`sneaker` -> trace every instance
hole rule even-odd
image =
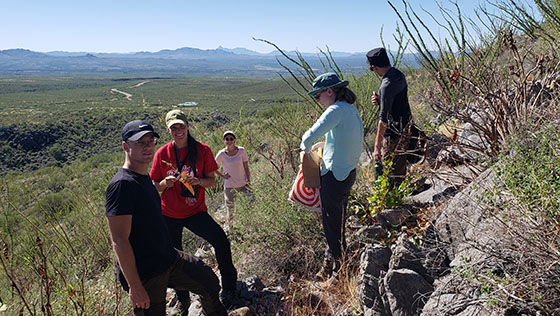
[[[333,265],[332,261],[326,258],[325,258],[323,262],[322,266],[318,273],[316,273],[315,278],[316,281],[322,281],[326,280],[332,275],[333,271]]]
[[[240,298],[235,290],[225,290],[227,291],[222,291],[220,294],[220,300],[225,307],[229,310],[233,308],[241,307],[246,305],[244,301]]]
[[[187,316],[189,313],[190,304],[191,304],[190,300],[188,301],[177,301],[176,306],[175,304],[175,309],[177,313],[176,315],[178,315]]]
[[[324,281],[320,282],[319,281],[319,286],[324,289],[328,289],[339,284],[338,274],[337,273],[333,273],[333,275],[329,278]]]

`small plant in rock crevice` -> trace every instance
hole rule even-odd
[[[368,167],[363,167],[362,172],[368,183],[365,185],[359,183],[357,188],[353,192],[349,202],[349,206],[360,219],[363,222],[375,222],[375,216],[379,213],[386,209],[394,208],[402,205],[404,199],[409,196],[414,192],[415,188],[413,177],[409,176],[397,186],[391,187],[389,175],[393,162],[389,160],[385,162],[385,167],[382,174],[370,178],[369,175],[371,173]]]

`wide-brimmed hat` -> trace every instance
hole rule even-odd
[[[350,83],[346,80],[342,81],[335,73],[329,72],[330,73],[325,73],[315,78],[313,82],[313,88],[308,94],[309,96],[313,96],[319,92],[330,88],[343,87],[347,86]]]
[[[169,128],[174,124],[180,123],[178,124],[188,125],[187,121],[187,117],[185,113],[180,110],[176,109],[168,112],[165,119],[166,121],[166,126]]]
[[[139,139],[143,136],[148,133],[153,133],[154,137],[159,138],[159,136],[154,130],[152,125],[142,120],[135,120],[126,124],[123,129],[122,134],[122,141],[135,141]]]

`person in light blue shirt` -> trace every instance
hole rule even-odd
[[[326,73],[317,77],[313,83],[313,88],[308,94],[326,109],[312,127],[303,134],[300,149],[306,152],[310,152],[315,142],[324,135],[325,141],[321,166],[321,186],[320,190],[323,226],[327,244],[324,263],[316,278],[320,280],[325,280],[332,276],[336,277],[346,247],[345,234],[346,208],[351,188],[356,178],[356,168],[362,151],[363,139],[363,125],[359,112],[353,104],[356,100],[356,95],[347,86],[349,81],[343,81],[334,73]]]

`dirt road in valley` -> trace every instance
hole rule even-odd
[[[124,95],[127,100],[131,100],[132,96],[132,94],[127,93],[123,91],[118,90],[113,88],[112,90],[111,88],[111,93],[119,93]]]
[[[132,88],[139,87],[151,81],[152,80],[146,80],[148,81],[143,81],[133,86],[130,87]]]

